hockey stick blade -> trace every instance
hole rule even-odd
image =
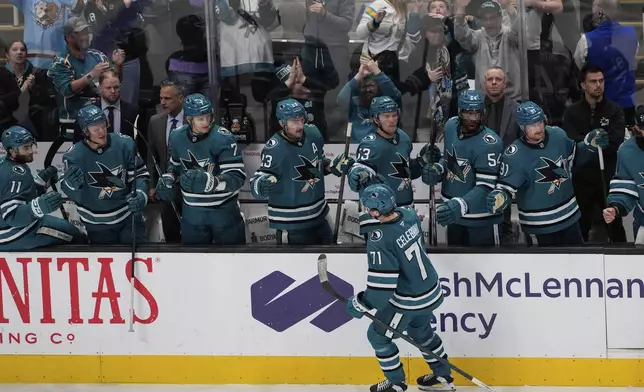
[[[417,343],[406,335],[399,332],[369,313],[364,313],[365,317],[371,320],[376,324],[392,333],[396,337],[402,339],[433,358],[450,368],[482,389],[491,392],[497,392],[476,378],[475,378],[443,358],[437,355],[430,350],[424,349]],[[343,296],[335,290],[328,280],[327,257],[324,253],[318,256],[317,268],[318,266],[318,276],[325,291],[342,302],[347,302],[347,298]]]

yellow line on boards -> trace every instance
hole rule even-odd
[[[179,384],[345,384],[364,385],[377,382],[383,378],[377,360],[369,357],[262,357],[240,356],[155,356],[45,355],[0,355],[0,383],[156,383]],[[556,386],[644,386],[644,360],[634,359],[502,358],[452,358],[453,363],[489,385],[498,386],[516,386],[531,385]],[[423,359],[404,357],[403,361],[409,383],[413,384],[418,376],[428,373],[429,369]],[[466,386],[470,384],[459,376],[456,381],[458,385]]]

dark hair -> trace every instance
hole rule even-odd
[[[604,75],[604,72],[602,68],[598,66],[589,65],[585,65],[580,71],[579,76],[579,81],[581,82],[585,82],[588,73],[596,73],[600,72]]]
[[[28,52],[27,46],[25,42],[22,40],[11,40],[8,45],[5,46],[5,54],[7,54],[8,56],[10,48],[16,43],[21,43],[23,46],[25,50],[25,52]]]
[[[185,96],[185,90],[182,84],[178,82],[167,79],[163,80],[160,84],[160,88],[165,88],[169,87],[174,88],[179,96],[181,97]]]
[[[99,76],[99,85],[101,85],[105,79],[109,76],[111,76],[116,78],[120,80],[120,76],[115,71],[109,70],[104,72]]]

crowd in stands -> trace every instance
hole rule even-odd
[[[617,150],[635,123],[636,68],[640,37],[634,27],[619,24],[620,0],[519,0],[378,0],[365,2],[350,0],[50,0],[10,0],[24,15],[24,38],[3,40],[5,62],[0,71],[0,132],[17,123],[28,129],[39,142],[54,142],[44,163],[49,164],[64,141],[81,141],[84,136],[75,119],[79,109],[90,103],[101,107],[108,119],[110,132],[133,136],[138,133],[137,146],[151,174],[149,197],[153,199],[158,175],[153,167],[166,170],[168,132],[184,124],[183,101],[191,93],[201,93],[213,100],[217,123],[230,130],[240,145],[264,142],[281,127],[276,117],[277,102],[293,97],[306,108],[307,122],[318,127],[327,143],[343,142],[348,122],[352,124],[352,143],[357,143],[373,130],[369,109],[373,97],[389,96],[401,106],[400,126],[414,142],[427,142],[435,119],[458,115],[457,97],[462,90],[475,89],[485,93],[484,124],[499,134],[505,147],[522,135],[515,117],[517,103],[529,100],[544,108],[548,125],[561,126],[572,140],[581,141],[592,129],[603,128],[610,136],[610,145],[605,152],[607,182],[616,170]],[[581,227],[586,242],[592,227],[609,228],[613,242],[627,241],[621,221],[605,226],[601,217],[604,200],[597,162],[576,169],[573,179],[582,216]],[[168,206],[161,215],[166,242],[179,242],[178,206]]]

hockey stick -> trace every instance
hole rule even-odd
[[[605,181],[605,167],[604,163],[603,150],[601,147],[597,147],[598,156],[600,169],[600,178],[604,199],[604,208],[607,203],[608,193]],[[611,225],[607,223],[607,239],[609,244],[612,243],[612,240],[610,232]]]
[[[340,222],[342,214],[343,203],[344,193],[346,174],[343,172],[340,178],[340,186],[339,190],[337,203],[336,214],[334,225],[333,238],[332,243],[337,244]],[[350,121],[347,126],[345,140],[344,153],[345,159],[349,159],[349,151],[351,140],[352,127],[352,123]]]
[[[130,294],[129,327],[128,332],[134,332],[133,323],[134,325],[134,289],[135,271],[136,249],[136,213],[132,212],[131,231],[132,235],[131,242],[132,240],[131,253],[131,265]],[[132,195],[136,194],[136,177],[137,171],[136,164],[138,153],[136,142],[136,140],[138,133],[138,128],[132,124],[133,128],[134,143],[133,160],[133,168],[132,166],[133,174],[131,188]],[[138,124],[138,114],[134,122]]]
[[[63,137],[58,136],[54,141],[50,147],[46,155],[44,163],[44,169],[45,169],[52,165],[53,159],[56,154],[65,141]],[[69,215],[66,211],[62,204],[59,209],[64,220],[69,221]],[[56,186],[56,184],[52,181],[51,186],[54,191],[60,193]]]
[[[494,392],[496,391],[479,380],[475,378],[443,358],[437,355],[433,352],[423,347],[407,336],[386,324],[376,317],[365,311],[364,315],[380,327],[385,328],[397,338],[403,339],[403,340],[450,368],[481,388],[489,392]],[[319,254],[317,263],[319,280],[325,291],[337,299],[345,303],[347,302],[347,298],[344,297],[333,288],[328,280],[327,263],[327,258],[325,254]]]
[[[430,185],[429,188],[430,192],[429,197],[429,206],[431,237],[431,242],[432,246],[437,246],[437,236],[436,213],[435,190],[435,185]],[[430,143],[430,151],[434,149],[438,133],[438,123],[436,120],[436,116],[433,116],[431,128]],[[430,165],[434,163],[432,157],[434,156],[430,153]]]
[[[138,131],[138,127],[126,119],[122,115],[122,120],[124,121],[133,127],[133,132],[135,132],[135,141],[136,143],[136,138],[140,138],[144,143],[149,150],[149,144],[147,139]],[[155,169],[160,179],[164,173],[161,172],[158,162],[152,153],[151,157],[153,161]],[[180,214],[179,216],[178,210],[174,201],[170,199],[170,203],[176,216],[178,221],[181,221]],[[138,125],[138,115],[136,121]]]

